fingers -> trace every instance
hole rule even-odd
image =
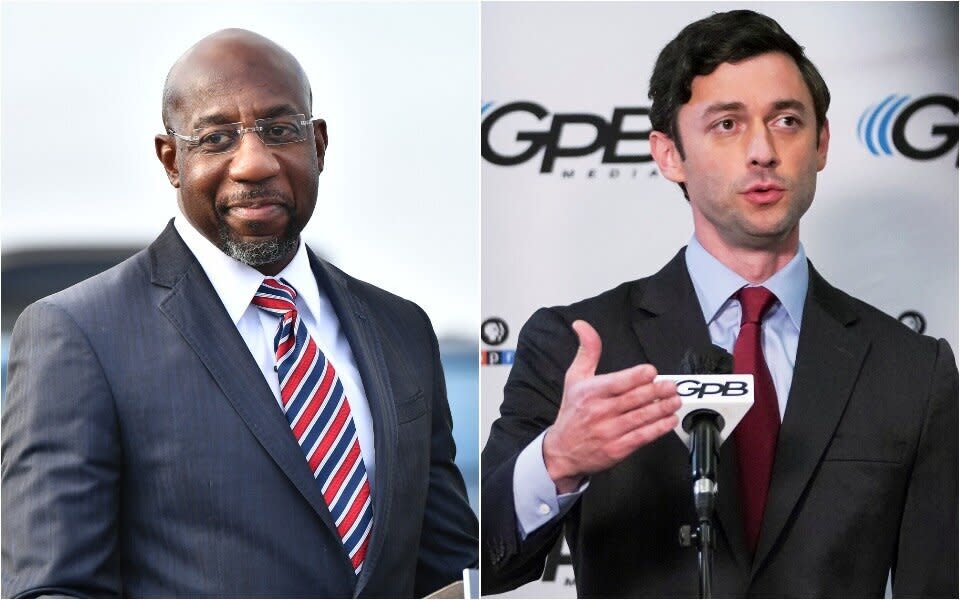
[[[566,384],[574,383],[592,377],[595,373],[600,358],[602,346],[599,335],[590,324],[582,320],[576,320],[572,326],[579,339],[579,348],[571,364],[566,373]]]
[[[611,399],[611,411],[615,414],[622,415],[654,402],[668,399],[677,395],[676,384],[672,381],[664,380],[638,386],[627,391]]]
[[[633,429],[618,437],[610,444],[609,453],[617,462],[630,454],[637,449],[655,440],[674,429],[679,421],[675,414],[669,414],[644,426]]]
[[[657,374],[656,368],[649,364],[642,364],[619,371],[596,376],[582,383],[583,392],[592,396],[607,397],[618,396],[652,383]]]
[[[658,398],[645,402],[640,406],[622,414],[614,422],[614,426],[611,432],[612,436],[617,437],[626,436],[636,430],[650,426],[663,419],[674,415],[681,406],[681,399],[676,395]]]
[[[674,382],[653,382],[656,370],[650,365],[641,365],[618,372],[594,377],[576,384],[565,391],[565,398],[570,398],[569,403],[582,406],[581,410],[596,419],[615,419],[626,413],[663,398],[667,398],[677,394]]]

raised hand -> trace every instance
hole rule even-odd
[[[682,406],[674,383],[669,381],[653,382],[657,372],[653,365],[643,364],[612,373],[595,375],[602,347],[599,335],[586,321],[578,320],[572,326],[579,339],[579,349],[566,373],[561,404],[556,420],[547,430],[543,443],[543,454],[547,471],[560,493],[572,492],[586,476],[608,468],[621,461],[635,450],[670,431],[678,424],[675,412]]]

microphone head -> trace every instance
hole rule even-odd
[[[657,376],[657,380],[671,380],[676,382],[682,404],[676,415],[681,419],[674,430],[684,443],[690,444],[690,431],[700,419],[709,418],[717,423],[721,442],[728,438],[731,432],[742,419],[753,403],[753,376],[748,374],[733,374],[733,356],[718,345],[710,345],[695,349],[691,348],[685,351],[676,375],[662,374]]]
[[[686,350],[681,360],[678,372],[680,374],[731,374],[733,370],[733,356],[724,349],[712,344],[697,350],[690,348]]]

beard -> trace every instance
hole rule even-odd
[[[227,225],[221,214],[218,220],[219,248],[227,255],[243,263],[255,268],[260,266],[278,262],[292,254],[298,246],[300,230],[296,224],[296,216],[291,208],[285,207],[288,213],[287,225],[282,234],[277,237],[261,241],[244,241],[236,238]]]

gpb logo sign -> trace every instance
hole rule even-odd
[[[711,395],[732,396],[743,396],[748,393],[747,382],[743,381],[732,381],[721,383],[710,383],[689,379],[676,382],[677,390],[677,394],[682,397],[695,396],[698,398]]]
[[[494,129],[500,122],[522,117],[528,120],[532,117],[535,121],[543,122],[550,114],[544,106],[528,101],[516,101],[501,106],[487,113],[494,103],[488,101],[482,105],[481,112],[486,115],[482,121],[481,134],[481,153],[484,159],[491,163],[502,166],[512,166],[526,162],[543,150],[543,156],[540,168],[540,173],[551,173],[558,158],[586,156],[602,149],[602,164],[644,163],[653,161],[649,154],[622,154],[618,152],[619,142],[648,140],[651,128],[631,129],[626,123],[629,117],[646,117],[649,113],[649,107],[628,107],[614,108],[609,123],[603,116],[584,113],[555,114],[542,126],[533,130],[518,130],[510,141],[524,142],[522,150],[510,152],[495,149],[490,139],[496,135]],[[586,143],[564,145],[560,139],[568,126],[593,128],[592,140]]]
[[[893,155],[894,149],[905,157],[916,160],[928,160],[940,158],[958,146],[958,125],[954,117],[951,123],[942,123],[943,113],[948,111],[955,117],[958,113],[958,98],[944,95],[929,95],[911,101],[910,97],[893,94],[867,109],[860,117],[857,127],[858,138],[874,156]],[[930,125],[928,133],[924,124]],[[919,126],[910,128],[916,122]]]

